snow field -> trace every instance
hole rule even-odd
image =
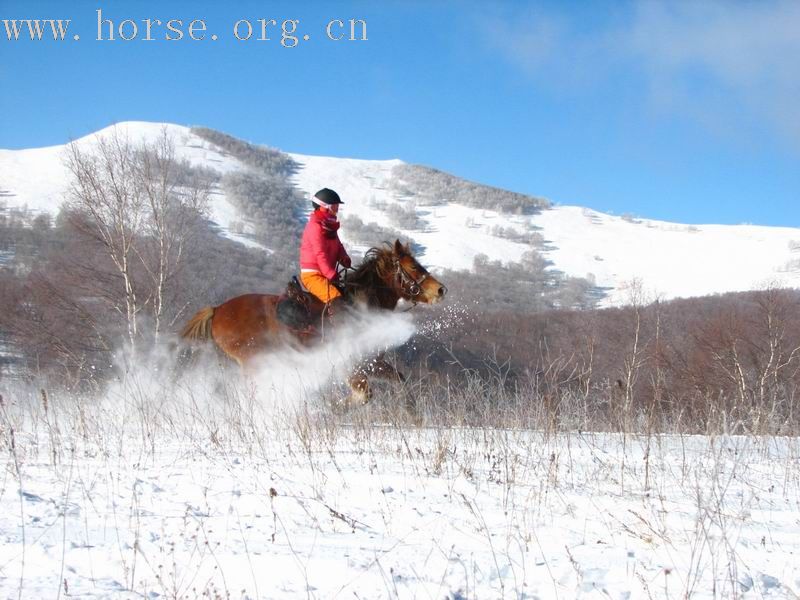
[[[388,406],[370,405],[342,416],[331,413],[319,391],[266,388],[266,372],[246,379],[209,361],[175,381],[162,359],[130,369],[119,385],[98,398],[24,390],[4,390],[0,424],[5,465],[0,493],[0,597],[165,598],[679,598],[794,598],[800,591],[800,441],[796,438],[576,433],[438,425],[419,427],[403,414],[396,397]]]

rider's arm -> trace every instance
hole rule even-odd
[[[340,240],[339,247],[338,262],[345,267],[350,269],[352,261],[350,257],[347,253],[343,245]]]

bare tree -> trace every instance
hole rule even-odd
[[[141,186],[147,211],[143,229],[144,238],[140,247],[135,247],[137,254],[150,278],[152,286],[149,292],[148,304],[152,305],[152,313],[155,339],[159,336],[165,311],[165,294],[167,285],[182,266],[187,245],[197,232],[200,218],[207,210],[210,181],[202,178],[185,181],[180,176],[180,163],[176,162],[174,145],[166,130],[162,130],[161,136],[151,145],[143,145],[139,150],[135,163],[138,168],[138,181]]]
[[[102,244],[120,276],[124,289],[124,305],[113,308],[125,316],[130,343],[134,345],[137,334],[137,315],[140,309],[133,274],[135,256],[134,245],[145,216],[145,201],[141,188],[137,183],[138,176],[132,144],[116,129],[107,137],[100,137],[92,150],[87,152],[74,142],[67,147],[66,165],[72,176],[69,186],[67,203],[69,208],[90,218],[76,221],[84,232]]]
[[[153,321],[153,334],[158,338],[165,312],[165,294],[168,284],[180,268],[185,256],[187,242],[191,239],[206,209],[210,180],[185,176],[188,167],[176,160],[174,146],[165,129],[155,142],[134,144],[116,128],[109,136],[99,138],[90,150],[73,143],[68,146],[66,165],[72,176],[68,190],[67,208],[74,214],[73,222],[78,229],[100,243],[114,267],[121,289],[118,302],[110,293],[104,295],[116,312],[123,316],[130,344],[134,346],[140,334],[139,313],[146,309]]]

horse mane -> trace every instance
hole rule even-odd
[[[389,276],[394,266],[394,256],[392,248],[387,242],[387,247],[372,247],[365,253],[363,262],[352,272],[348,274],[348,281],[359,282],[373,273],[383,280]]]
[[[364,254],[364,259],[360,265],[346,276],[345,285],[348,294],[357,298],[362,298],[370,302],[378,301],[378,294],[379,290],[385,293],[393,289],[390,283],[395,269],[395,256],[392,244],[386,242],[386,247],[372,247]]]

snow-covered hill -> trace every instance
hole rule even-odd
[[[800,229],[759,226],[689,225],[614,216],[575,206],[558,206],[533,214],[510,214],[487,209],[477,209],[450,202],[433,205],[415,205],[413,200],[396,191],[394,169],[404,164],[401,160],[374,161],[290,154],[300,167],[291,180],[309,197],[322,186],[337,190],[345,202],[342,215],[358,215],[362,220],[397,229],[413,238],[423,250],[422,262],[434,268],[470,269],[478,253],[503,262],[518,261],[530,246],[522,241],[496,235],[500,227],[523,235],[537,230],[545,239],[544,255],[552,262],[552,267],[570,276],[587,277],[608,291],[604,304],[619,304],[628,301],[632,282],[636,281],[647,296],[667,298],[756,289],[772,284],[800,288]],[[67,184],[67,171],[63,164],[64,145],[24,150],[0,150],[0,204],[57,213]],[[156,138],[165,127],[174,140],[178,156],[222,174],[249,167],[185,127],[171,124],[127,122],[116,125],[133,141]],[[234,233],[233,223],[245,220],[219,188],[212,196],[211,216],[224,235],[248,245],[258,245],[245,234]],[[397,204],[416,207],[418,225],[407,231],[391,222],[385,207]],[[110,127],[76,141],[87,148]],[[345,226],[341,233],[346,244],[355,245]]]

